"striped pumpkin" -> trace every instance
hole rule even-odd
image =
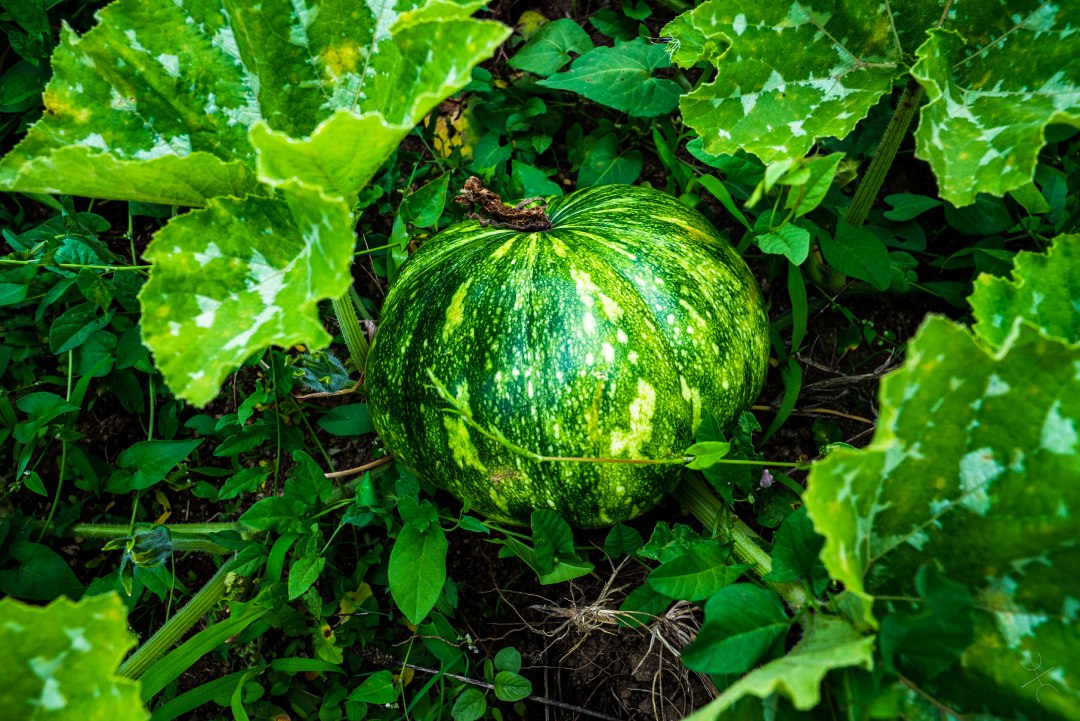
[[[552,508],[575,527],[599,527],[635,517],[658,503],[678,483],[681,466],[529,460],[476,430],[440,398],[429,371],[482,428],[500,431],[513,444],[546,456],[636,459],[676,457],[688,447],[703,416],[712,415],[725,425],[754,400],[763,385],[768,357],[768,321],[761,295],[745,263],[702,215],[663,193],[647,188],[612,185],[588,188],[551,200],[547,210],[553,228],[540,232],[524,232],[467,221],[448,228],[427,242],[403,265],[386,298],[366,368],[371,422],[396,460],[419,477],[449,491],[492,519],[526,523],[533,509]]]

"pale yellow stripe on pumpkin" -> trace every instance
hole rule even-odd
[[[681,394],[684,399],[692,404],[692,432],[695,433],[701,422],[702,401],[701,394],[699,389],[690,387],[684,377],[680,376]]]
[[[617,323],[622,315],[623,311],[617,301],[603,293],[598,293],[599,297],[604,314],[608,321],[613,323]]]
[[[443,420],[448,435],[447,443],[454,460],[461,469],[468,466],[486,474],[487,468],[481,463],[476,449],[471,440],[468,427],[462,419],[446,416]]]
[[[492,253],[491,257],[495,259],[501,259],[508,252],[515,242],[516,238],[511,238]]]
[[[676,225],[686,231],[694,239],[707,245],[716,245],[716,239],[708,233],[696,227],[690,225],[680,219],[672,217],[659,217],[655,219]]]
[[[442,339],[444,343],[449,341],[455,331],[464,320],[464,301],[469,288],[472,282],[470,277],[456,290],[446,311],[446,321],[442,329]]]
[[[628,430],[614,429],[611,435],[611,454],[616,457],[625,450],[631,458],[641,458],[641,447],[650,440],[652,433],[652,418],[656,408],[656,393],[654,388],[643,379],[639,377],[637,385],[637,396],[629,405],[630,424]]]

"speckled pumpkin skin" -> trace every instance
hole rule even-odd
[[[414,474],[469,501],[475,510],[498,520],[526,523],[535,508],[552,508],[575,527],[600,527],[635,517],[658,503],[678,482],[682,466],[560,462],[533,462],[483,436],[446,408],[429,379],[428,368],[484,428],[497,428],[514,444],[547,456],[655,459],[679,456],[692,442],[701,418],[712,414],[725,426],[757,397],[765,377],[768,354],[768,320],[760,292],[745,263],[703,216],[662,192],[633,186],[611,185],[583,189],[548,203],[553,229],[534,233],[488,227],[467,220],[432,237],[403,265],[386,298],[366,370],[371,421],[395,459]]]

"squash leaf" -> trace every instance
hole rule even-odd
[[[0,706],[10,718],[73,720],[105,718],[115,721],[138,721],[149,717],[140,700],[139,682],[115,677],[115,670],[135,641],[127,626],[125,608],[116,593],[86,598],[77,603],[62,597],[43,607],[30,606],[9,598],[0,601],[0,668],[5,682],[0,686]]]
[[[975,288],[969,299],[976,322],[973,330],[981,338],[994,347],[1002,346],[1011,330],[1012,318],[1021,317],[1040,328],[1045,334],[1073,343],[1080,342],[1080,234],[1058,236],[1046,254],[1021,252],[1016,257],[1011,281],[984,273],[975,281]]]
[[[354,245],[348,205],[343,200],[298,186],[282,201],[251,196],[244,199],[213,199],[207,207],[176,218],[158,233],[144,256],[156,265],[141,294],[143,342],[155,352],[155,362],[174,392],[201,406],[215,397],[224,378],[252,353],[272,343],[283,346],[302,343],[320,347],[331,341],[317,314],[317,301],[340,294],[349,284],[349,259]]]
[[[703,136],[703,149],[712,155],[729,154],[742,147],[767,163],[805,154],[818,138],[846,136],[881,98],[892,91],[895,82],[910,73],[925,90],[929,101],[920,111],[916,155],[931,162],[943,197],[958,206],[973,203],[979,191],[1000,195],[1031,181],[1046,125],[1057,121],[1080,126],[1080,65],[1074,61],[1080,46],[1075,30],[1080,20],[1080,9],[1075,4],[1020,0],[1003,5],[988,3],[954,3],[949,0],[898,0],[882,5],[851,0],[767,0],[749,5],[739,0],[711,0],[676,18],[661,31],[674,39],[670,49],[673,62],[687,68],[703,60],[717,67],[716,79],[683,96],[679,104],[686,122]]]
[[[953,649],[960,661],[944,674],[938,659],[919,668],[924,676],[940,675],[922,688],[955,709],[1004,717],[1075,718],[1080,714],[1080,635],[1080,585],[1074,569],[1080,567],[1075,518],[1080,502],[1080,347],[1051,338],[1019,319],[999,350],[987,350],[968,330],[937,316],[928,320],[910,343],[906,365],[882,381],[880,425],[870,446],[862,451],[837,449],[812,470],[804,499],[815,528],[826,540],[821,556],[832,576],[863,602],[852,614],[858,622],[876,625],[891,602],[872,603],[876,597],[916,597],[930,594],[917,583],[918,571],[929,559],[951,583],[960,584],[973,599],[974,631],[971,642]],[[904,637],[927,636],[911,606],[895,601],[893,611],[903,614]],[[1057,692],[1044,691],[1036,699],[1030,668],[1041,662]],[[918,664],[922,654],[904,652],[908,663]]]
[[[44,94],[46,114],[0,163],[0,188],[37,193],[58,193],[206,208],[175,219],[155,237],[145,256],[155,265],[141,298],[146,342],[174,393],[201,406],[213,398],[227,372],[268,344],[321,346],[329,341],[315,310],[320,300],[341,295],[348,286],[353,236],[349,212],[351,201],[419,120],[444,98],[468,84],[472,68],[502,42],[510,31],[499,23],[468,18],[482,3],[475,0],[388,0],[372,3],[331,0],[235,4],[212,0],[120,0],[99,12],[97,25],[81,37],[66,28],[51,61],[55,73]]]

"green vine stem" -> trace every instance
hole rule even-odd
[[[151,665],[177,643],[197,622],[213,609],[226,592],[228,576],[236,565],[235,558],[225,562],[202,588],[192,596],[188,603],[137,649],[117,670],[117,675],[123,678],[136,679],[143,675]]]
[[[922,100],[923,90],[914,77],[909,77],[907,84],[881,141],[847,211],[845,218],[848,223],[855,227],[861,227],[879,193],[887,173],[893,162],[899,147]]]
[[[88,269],[109,272],[136,271],[144,274],[153,267],[149,265],[139,265],[119,266],[65,263],[47,263],[43,262],[39,259],[21,260],[17,259],[0,259],[0,265],[15,265],[19,266],[28,265],[38,266],[46,268],[58,268],[74,270]]]
[[[760,577],[767,575],[772,567],[770,555],[759,545],[760,537],[742,521],[729,515],[726,507],[696,474],[687,476],[672,494],[678,502],[707,528],[725,529],[733,545],[733,552],[740,561],[752,565],[754,571]],[[806,591],[800,583],[765,582],[776,591],[790,608],[799,609],[807,603]]]
[[[346,293],[340,297],[333,300],[333,309],[338,321],[340,328],[354,365],[360,375],[365,370],[368,353],[369,345],[357,318],[357,310],[350,292]]]
[[[164,524],[166,528],[172,536],[208,536],[215,533],[232,532],[237,532],[245,536],[260,532],[243,524],[235,522],[225,523],[188,523]],[[67,535],[99,539],[113,539],[129,535],[129,526],[125,524],[97,524],[83,523],[73,525],[69,530]],[[154,524],[137,524],[136,528],[151,528]]]
[[[534,451],[514,444],[496,427],[485,428],[472,418],[471,410],[457,399],[435,375],[430,367],[427,372],[433,388],[442,399],[451,404],[451,408],[444,408],[443,411],[454,415],[483,436],[500,444],[516,455],[538,463],[551,462],[596,463],[638,465],[684,465],[693,461],[696,457],[692,455],[683,455],[660,459],[642,458],[572,457],[562,456],[546,456]],[[790,467],[803,470],[808,469],[809,465],[805,463],[774,461],[762,461],[730,459],[718,459],[715,464],[724,464]]]

